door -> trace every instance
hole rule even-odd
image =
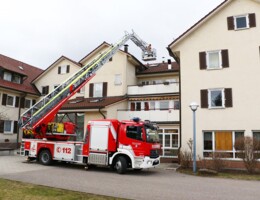
[[[145,131],[143,127],[144,126],[127,126],[126,129],[126,134],[127,142],[132,148],[134,152],[135,156],[145,156]]]

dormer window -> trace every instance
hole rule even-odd
[[[3,80],[4,78],[4,80],[16,83],[21,84],[21,76],[17,74],[13,74],[9,72],[4,72]]]
[[[12,74],[8,72],[4,72],[4,80],[9,81],[11,82],[12,80]]]

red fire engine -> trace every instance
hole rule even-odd
[[[83,141],[70,141],[70,138],[76,136],[75,124],[70,122],[58,123],[53,122],[55,116],[63,104],[86,84],[89,80],[95,76],[95,72],[102,66],[130,39],[143,50],[143,60],[154,60],[156,56],[155,50],[150,48],[148,53],[146,43],[142,40],[133,32],[130,34],[126,33],[124,37],[117,43],[111,46],[107,51],[100,55],[63,83],[25,112],[20,117],[19,124],[23,131],[23,137],[21,147],[21,155],[28,157],[28,160],[36,160],[45,165],[50,165],[54,161],[63,161],[73,163],[77,163],[86,165],[86,167],[95,165],[106,166],[116,169],[117,173],[124,174],[128,168],[137,169],[141,169],[154,167],[160,164],[159,155],[160,145],[156,126],[148,121],[140,121],[139,117],[129,121],[120,121],[113,119],[93,120],[88,122],[86,134]]]

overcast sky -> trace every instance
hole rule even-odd
[[[125,31],[131,32],[132,29],[145,41],[157,49],[158,62],[162,62],[162,57],[169,58],[166,48],[171,42],[214,8],[224,0],[0,0],[0,54],[8,56],[40,68],[45,69],[49,66],[62,55],[66,56],[73,60],[78,61],[103,42],[115,43],[123,36]],[[130,52],[140,60],[141,51],[132,42],[128,42]]]

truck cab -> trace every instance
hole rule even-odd
[[[119,122],[118,120],[104,120],[90,121],[87,127],[86,145],[83,148],[83,156],[85,155],[87,158],[86,164],[91,165],[100,165],[109,166],[115,169],[118,173],[122,174],[126,172],[127,168],[130,168],[139,170],[147,168],[151,168],[157,166],[160,162],[159,151],[161,147],[159,141],[159,137],[157,131],[157,127],[149,122],[144,122],[137,119],[132,120]]]

